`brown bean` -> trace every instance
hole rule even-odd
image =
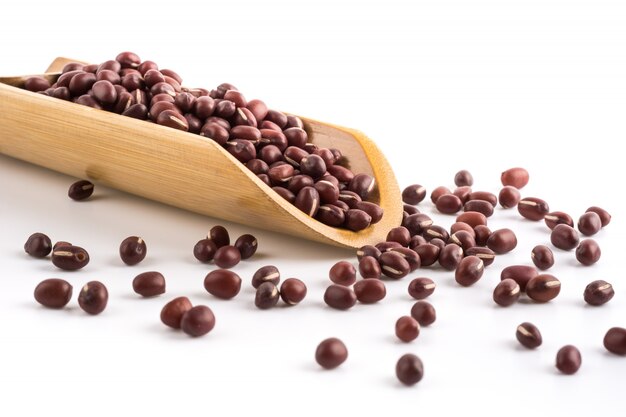
[[[162,309],[160,315],[161,321],[166,325],[173,328],[177,329],[181,329],[181,321],[184,314],[193,307],[190,301],[187,297],[177,297],[166,304]]]
[[[405,277],[410,271],[410,266],[407,260],[403,256],[398,253],[394,252],[386,252],[381,254],[379,261],[381,266],[381,270],[384,275],[390,278],[399,279]]]
[[[465,212],[471,211],[473,212],[477,212],[481,213],[487,217],[489,217],[493,214],[494,208],[489,201],[481,200],[470,200],[465,204],[463,208]]]
[[[150,271],[139,274],[135,277],[132,284],[134,292],[144,297],[151,297],[165,293],[166,289],[166,282],[164,276],[160,273],[156,271]]]
[[[465,253],[466,256],[475,256],[483,260],[485,267],[491,265],[494,261],[496,256],[495,252],[488,248],[482,247],[473,247],[468,249]]]
[[[409,230],[406,227],[400,226],[392,229],[387,233],[386,241],[390,241],[399,243],[402,247],[408,247],[411,237]]]
[[[599,246],[595,240],[591,239],[584,239],[577,247],[575,252],[577,260],[583,265],[588,266],[595,264],[599,260],[601,256],[601,250]]]
[[[51,278],[43,281],[38,284],[34,291],[34,299],[42,305],[49,308],[61,308],[68,304],[72,296],[73,288],[71,284],[63,279]]]
[[[468,211],[461,214],[456,217],[456,222],[468,223],[467,224],[474,228],[479,225],[487,225],[487,219],[485,215],[481,213],[477,212]]]
[[[573,219],[566,213],[556,211],[558,212],[552,212],[545,215],[544,220],[549,229],[553,230],[558,224],[565,224],[573,228],[574,224]]]
[[[403,202],[408,204],[415,205],[419,204],[420,202],[424,200],[426,193],[426,188],[418,184],[410,185],[403,190],[402,195]]]
[[[363,256],[359,262],[359,272],[362,277],[366,279],[371,278],[380,279],[381,275],[381,268],[379,263],[377,259],[372,256]]]
[[[435,282],[429,278],[421,277],[413,279],[409,284],[408,289],[409,295],[413,298],[419,300],[424,299],[432,295],[436,288]]]
[[[327,287],[327,288],[324,294],[324,300],[327,305],[332,308],[342,310],[346,310],[354,306],[357,300],[356,295],[351,288],[339,285],[334,284]]]
[[[471,193],[470,194],[468,199],[469,201],[476,200],[486,201],[489,202],[494,208],[497,204],[497,198],[494,193],[483,191],[475,191]]]
[[[582,234],[587,236],[591,236],[599,232],[602,227],[602,222],[600,217],[597,213],[593,212],[587,212],[579,218],[578,225],[578,229]]]
[[[601,208],[596,206],[592,206],[587,209],[586,212],[594,212],[599,215],[601,220],[602,226],[603,227],[607,226],[610,223],[611,219],[611,215],[605,210]]]
[[[493,294],[493,300],[499,305],[504,307],[509,306],[513,304],[519,299],[521,292],[520,287],[516,281],[512,279],[505,279],[500,282],[495,288]]]
[[[501,173],[501,181],[504,186],[512,186],[519,189],[523,188],[528,183],[529,179],[529,174],[527,170],[521,167],[511,168]]]
[[[531,259],[537,268],[541,270],[546,270],[550,268],[554,265],[554,257],[553,253],[550,248],[544,245],[537,245],[532,249],[531,254]]]
[[[534,221],[538,221],[544,219],[545,215],[549,213],[549,207],[547,203],[543,200],[538,198],[530,197],[526,197],[518,202],[518,212],[525,218]]]
[[[445,246],[440,252],[438,259],[440,265],[445,269],[451,271],[455,270],[460,262],[463,258],[464,254],[463,250],[458,244],[450,243]]]
[[[439,186],[434,189],[431,193],[430,197],[433,204],[436,204],[437,200],[442,196],[448,194],[452,194],[451,189],[450,191],[447,187],[441,186]]]
[[[354,284],[354,292],[358,301],[365,304],[375,303],[385,298],[386,294],[386,288],[383,282],[378,279],[370,278],[368,279],[364,279],[359,281]]]
[[[556,247],[560,249],[566,250],[570,250],[576,248],[579,242],[579,238],[578,233],[575,229],[567,225],[563,224],[559,224],[553,229],[550,237],[552,244]]]
[[[445,194],[438,197],[435,204],[437,209],[442,213],[447,214],[454,214],[458,212],[462,207],[461,201],[458,197],[453,194]]]
[[[483,261],[479,258],[475,256],[468,256],[461,261],[458,266],[455,272],[455,279],[460,285],[465,286],[470,286],[477,282],[482,276],[484,271],[484,265]]]
[[[520,287],[521,292],[525,292],[527,285],[530,280],[538,275],[538,272],[535,267],[526,265],[513,265],[507,267],[502,270],[501,275],[501,280],[512,279],[516,281]]]
[[[511,208],[517,206],[517,205],[521,199],[521,195],[518,189],[512,186],[504,186],[500,191],[498,198],[500,205],[504,208]]]
[[[420,257],[422,267],[423,266],[429,266],[434,264],[438,260],[440,252],[440,247],[430,243],[426,243],[421,245],[414,248],[414,250]]]
[[[491,249],[498,254],[502,254],[507,253],[513,250],[517,245],[517,239],[515,234],[512,230],[507,228],[503,228],[495,231],[491,234],[487,241],[487,246]]]
[[[526,292],[529,297],[535,301],[540,302],[547,302],[557,297],[560,292],[561,284],[559,280],[552,275],[546,274],[534,276],[527,284],[526,287]]]
[[[204,287],[209,293],[219,298],[226,299],[234,298],[239,292],[241,288],[241,278],[235,273],[229,270],[223,269],[218,269],[208,273],[204,281]]]

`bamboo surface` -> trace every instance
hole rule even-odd
[[[104,185],[204,215],[291,235],[331,245],[355,248],[385,240],[388,230],[400,224],[403,210],[399,187],[389,163],[374,142],[358,131],[302,117],[311,142],[323,147],[337,147],[347,158],[352,171],[373,175],[378,185],[373,200],[381,205],[385,214],[380,222],[363,231],[357,232],[327,226],[308,216],[282,198],[218,144],[200,136],[30,92],[13,86],[23,82],[24,77],[0,77],[0,153],[79,178],[85,178]],[[50,66],[49,71],[58,71],[61,63],[68,60],[60,57]]]

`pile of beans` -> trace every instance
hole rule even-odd
[[[349,261],[340,261],[330,268],[329,277],[332,282],[326,289],[324,300],[329,307],[341,310],[351,309],[357,302],[366,303],[381,301],[387,295],[383,278],[399,280],[420,268],[438,266],[454,273],[454,278],[461,287],[471,286],[481,279],[487,267],[493,263],[496,256],[505,254],[517,248],[517,237],[513,230],[504,228],[492,231],[488,226],[488,218],[492,216],[499,201],[503,209],[517,208],[520,215],[531,221],[545,221],[552,245],[556,248],[565,251],[575,250],[575,257],[581,265],[590,266],[600,259],[601,252],[598,243],[592,239],[580,240],[579,233],[586,236],[594,235],[610,222],[611,216],[604,209],[593,206],[580,216],[576,230],[571,216],[563,212],[550,212],[547,202],[535,197],[522,197],[520,191],[529,181],[529,174],[525,169],[517,167],[503,172],[501,176],[503,187],[497,196],[489,191],[472,191],[473,177],[467,170],[460,171],[453,177],[457,188],[452,191],[444,186],[436,187],[430,194],[431,201],[439,212],[450,215],[463,211],[449,229],[436,225],[428,215],[421,213],[415,206],[426,198],[426,188],[418,184],[408,186],[403,192],[404,209],[402,225],[389,231],[386,241],[361,247],[357,252],[358,269]],[[503,307],[511,306],[524,296],[537,303],[549,302],[560,294],[561,281],[553,275],[542,272],[554,266],[554,255],[551,248],[545,245],[536,245],[528,258],[532,265],[511,265],[501,271],[499,284],[494,288],[492,296],[495,303]],[[409,315],[400,317],[396,322],[395,334],[401,341],[410,342],[420,335],[420,326],[428,326],[436,320],[435,307],[423,300],[435,291],[436,283],[427,276],[412,279],[408,286],[408,294],[417,300]],[[603,280],[595,280],[587,286],[582,297],[587,304],[594,306],[605,304],[614,297],[613,285]],[[568,345],[559,350],[556,361],[557,369],[566,374],[576,373],[581,363],[581,353],[573,346]],[[534,348],[541,344],[541,335],[536,327],[528,322],[518,326],[517,338],[525,347]],[[611,353],[626,348],[626,329],[611,329],[605,340],[605,346]],[[412,369],[419,369],[420,379],[423,372],[423,365],[412,358]],[[363,279],[357,281],[357,270]]]
[[[213,90],[182,88],[180,76],[170,70],[161,70],[151,61],[142,61],[134,54],[126,52],[99,65],[68,64],[55,85],[35,76],[26,81],[26,88],[32,91],[197,134],[216,141],[278,193],[306,213],[326,224],[358,231],[382,219],[382,209],[366,199],[374,194],[374,178],[364,174],[353,174],[345,165],[346,160],[339,150],[319,148],[310,143],[303,123],[299,118],[271,110],[260,100],[248,100],[231,84],[222,84]],[[517,247],[517,234],[507,227],[491,231],[487,220],[496,213],[498,204],[504,209],[516,208],[520,215],[530,221],[544,221],[551,245],[537,244],[528,256],[528,264],[507,266],[500,273],[500,281],[489,296],[501,307],[512,306],[524,297],[535,303],[548,303],[560,295],[561,281],[549,271],[555,264],[553,249],[572,252],[580,265],[591,266],[600,260],[600,244],[590,238],[610,223],[611,215],[601,207],[591,206],[574,223],[574,218],[565,212],[551,211],[547,202],[537,197],[522,197],[521,191],[531,178],[525,169],[516,167],[501,174],[502,187],[497,194],[472,189],[474,179],[470,172],[463,170],[454,175],[454,191],[443,185],[432,189],[429,200],[440,213],[457,216],[450,228],[442,227],[416,208],[427,196],[426,188],[418,184],[408,186],[402,193],[404,208],[402,225],[389,230],[385,241],[362,247],[357,252],[358,265],[345,260],[336,263],[329,270],[330,283],[322,298],[328,307],[346,311],[360,304],[376,304],[386,298],[386,282],[401,280],[419,269],[437,267],[449,271],[460,287],[472,286],[481,279],[496,257],[509,253]],[[241,235],[232,245],[228,231],[222,226],[215,226],[193,248],[193,255],[200,262],[217,266],[205,276],[203,284],[208,294],[221,299],[233,299],[239,295],[243,280],[232,268],[256,254],[258,241],[250,234]],[[408,281],[407,292],[416,301],[407,314],[397,318],[393,331],[400,341],[410,343],[418,338],[422,329],[436,323],[436,308],[426,300],[438,287],[428,276],[417,276]],[[267,264],[256,271],[250,281],[256,291],[253,302],[259,310],[275,307],[281,298],[286,305],[297,305],[307,296],[307,286],[296,277],[282,281],[279,268]],[[215,326],[216,318],[209,306],[195,305],[185,296],[172,299],[161,310],[160,319],[167,326],[197,337],[209,333]],[[89,263],[89,253],[83,248],[61,240],[53,244],[45,234],[36,233],[28,237],[24,251],[35,258],[49,258],[56,267],[69,271],[79,270]],[[72,284],[62,279],[52,278],[42,281],[35,289],[34,296],[37,302],[48,308],[63,308],[72,300]],[[315,352],[315,359],[324,369],[335,369],[348,359],[348,349],[340,339],[334,337],[321,341]],[[98,314],[106,310],[108,291],[102,282],[90,281],[81,288],[77,303],[87,314]],[[136,275],[132,282],[133,291],[144,298],[166,293],[166,279],[159,271],[147,271]],[[398,381],[412,386],[424,377],[424,365],[418,356],[408,353],[398,359],[395,370]],[[138,265],[147,256],[146,242],[139,236],[128,236],[119,246],[119,257],[126,265]],[[600,306],[610,301],[615,293],[611,284],[603,280],[595,280],[587,285],[581,298],[590,306]],[[556,352],[555,367],[564,374],[576,374],[582,363],[582,353],[573,345],[565,345]],[[521,346],[537,349],[544,343],[540,330],[533,323],[525,322],[517,326],[515,335]],[[603,343],[607,351],[617,355],[626,355],[626,328],[614,327],[607,331]],[[77,201],[88,199],[94,191],[94,185],[84,180],[72,184],[67,195]]]
[[[272,110],[261,100],[248,100],[233,84],[223,83],[212,90],[182,87],[182,77],[172,70],[160,68],[153,61],[143,61],[133,52],[122,52],[116,58],[99,64],[85,65],[78,63],[66,64],[56,82],[51,84],[44,78],[36,76],[25,80],[25,88],[30,91],[119,114],[202,136],[219,144],[281,196],[306,214],[329,226],[346,228],[353,231],[360,231],[381,220],[384,211],[374,201],[367,201],[376,195],[374,178],[368,174],[352,172],[340,150],[320,147],[310,142],[305,124],[299,117]],[[94,189],[87,184],[77,183],[69,195],[76,200],[87,198]]]
[[[443,213],[454,214],[464,206],[464,210],[449,229],[434,224],[430,217],[418,211],[416,207],[426,196],[425,187],[413,184],[403,191],[405,207],[402,226],[389,230],[386,241],[362,247],[357,251],[358,267],[347,261],[339,261],[329,269],[330,284],[322,298],[331,309],[347,310],[359,303],[370,304],[382,301],[387,293],[384,277],[396,281],[421,268],[438,266],[454,273],[455,280],[462,287],[473,285],[482,278],[485,268],[492,264],[496,256],[508,253],[517,247],[517,235],[510,229],[489,230],[487,220],[493,213],[498,197],[488,192],[471,190],[473,178],[469,172],[461,171],[454,176],[458,186],[452,193],[444,187],[436,187],[431,194],[432,203]],[[609,213],[598,207],[590,207],[579,219],[576,230],[571,216],[562,212],[550,212],[546,202],[535,197],[521,198],[519,191],[528,181],[528,173],[521,167],[503,172],[500,202],[503,208],[517,207],[521,216],[533,221],[545,221],[552,245],[559,250],[570,251],[576,248],[575,257],[584,266],[592,265],[600,259],[600,247],[593,239],[579,240],[579,232],[589,237],[611,222]],[[226,227],[216,225],[193,248],[193,255],[199,262],[215,264],[218,268],[209,272],[204,279],[205,291],[219,299],[233,299],[241,292],[242,278],[230,269],[256,253],[259,244],[253,235],[243,234],[232,244]],[[511,306],[524,296],[537,303],[549,302],[559,295],[562,283],[553,275],[542,272],[554,267],[554,253],[547,245],[536,245],[531,252],[528,265],[510,265],[501,271],[499,284],[494,288],[492,296],[495,303],[503,307]],[[250,281],[255,290],[254,305],[263,310],[276,306],[281,298],[286,305],[296,305],[306,297],[308,287],[298,278],[288,278],[280,284],[281,274],[275,265],[266,265],[256,270]],[[416,301],[409,314],[399,317],[395,324],[395,335],[402,342],[409,343],[418,338],[423,327],[432,325],[436,320],[436,310],[426,299],[435,292],[437,285],[430,277],[415,277],[408,283],[407,293]],[[214,328],[216,319],[211,309],[204,305],[194,306],[185,296],[172,299],[161,310],[160,319],[166,326],[178,329],[193,337],[203,336]],[[89,263],[89,255],[85,249],[65,241],[52,242],[44,233],[33,233],[24,244],[24,251],[35,258],[49,258],[56,267],[69,271],[79,270]],[[43,281],[35,288],[34,297],[42,306],[62,309],[71,301],[73,287],[67,280],[52,278]],[[77,303],[87,314],[99,314],[105,310],[108,300],[108,290],[101,282],[92,281],[82,286]],[[339,338],[330,338],[321,342],[315,351],[315,359],[323,368],[334,369],[347,360],[349,350]],[[153,297],[166,293],[166,279],[159,271],[147,271],[136,275],[132,282],[133,291],[143,297]],[[408,352],[397,360],[396,376],[403,384],[412,385],[423,379],[424,365],[418,356]],[[140,264],[147,255],[147,243],[139,236],[129,236],[119,244],[119,257],[128,266]],[[605,280],[595,280],[585,288],[583,299],[588,305],[601,306],[614,298],[614,288]],[[582,355],[575,346],[567,345],[557,350],[555,366],[564,374],[576,374],[582,363]],[[523,346],[533,350],[542,344],[542,335],[534,324],[525,321],[516,328],[516,337]],[[626,356],[626,328],[614,327],[606,333],[603,343],[608,352]],[[78,181],[70,186],[67,196],[78,201],[86,200],[95,190],[89,181]]]

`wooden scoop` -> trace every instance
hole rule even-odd
[[[354,248],[383,241],[388,231],[401,223],[403,209],[400,191],[391,167],[377,146],[360,131],[303,118],[310,142],[322,147],[339,148],[347,159],[349,168],[356,172],[373,175],[378,186],[372,200],[384,209],[383,220],[360,232],[330,227],[310,217],[282,198],[217,143],[199,136],[139,120],[30,92],[21,88],[28,76],[0,78],[0,153],[79,178],[83,178],[150,199],[213,217],[333,245]],[[43,76],[54,82],[65,64],[78,61],[58,57]]]

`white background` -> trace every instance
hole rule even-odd
[[[548,305],[521,303],[503,310],[492,303],[491,293],[504,266],[528,262],[532,246],[550,241],[544,225],[523,220],[515,212],[499,209],[490,222],[492,229],[507,226],[518,230],[519,246],[512,254],[499,257],[476,286],[460,289],[449,272],[427,268],[389,285],[385,302],[341,312],[326,308],[321,300],[330,266],[340,259],[356,260],[352,253],[228,223],[232,237],[252,231],[260,240],[260,254],[234,268],[246,282],[235,301],[219,301],[203,291],[203,277],[213,267],[196,263],[191,252],[194,243],[217,221],[99,187],[90,202],[76,203],[65,197],[71,178],[0,156],[0,384],[0,415],[278,415],[358,415],[548,415],[623,415],[623,388],[626,381],[626,359],[608,354],[601,345],[605,331],[612,326],[626,326],[626,287],[623,269],[623,153],[618,149],[626,133],[626,4],[622,1],[581,0],[349,2],[333,1],[129,2],[35,2],[26,0],[3,6],[1,75],[39,73],[59,54],[97,63],[128,49],[181,73],[186,85],[210,87],[226,81],[236,84],[249,98],[262,98],[271,106],[360,129],[376,140],[393,165],[400,184],[422,183],[430,190],[439,185],[452,186],[453,173],[464,168],[474,173],[476,189],[498,192],[500,171],[513,166],[525,166],[532,178],[523,195],[547,198],[553,210],[564,210],[577,217],[591,204],[605,207],[614,214],[612,224],[596,236],[604,252],[601,261],[590,269],[576,264],[574,254],[556,250],[557,263],[551,272],[562,280],[562,294]],[[62,277],[73,283],[76,297],[82,284],[93,279],[104,281],[110,292],[109,306],[101,316],[89,317],[78,308],[75,296],[67,309],[56,311],[40,308],[31,296],[36,283],[48,277]],[[252,273],[264,264],[277,264],[285,277],[296,276],[307,282],[310,293],[301,306],[260,311],[253,306]],[[434,278],[439,286],[430,300],[438,310],[438,321],[409,345],[396,341],[393,323],[413,305],[405,290],[410,278],[422,275]],[[204,338],[192,339],[163,327],[158,318],[164,302],[182,294],[211,307],[218,318],[215,330]],[[83,271],[71,273],[56,270],[48,261],[32,259],[22,252],[23,241],[36,230],[87,247],[93,260]],[[344,339],[350,351],[348,361],[334,372],[321,371],[312,359],[317,342],[332,335]],[[419,355],[426,366],[422,383],[408,389],[398,383],[393,372],[397,358],[408,351]],[[159,270],[167,277],[167,295],[141,300],[131,290],[132,277],[146,270]],[[139,266],[125,267],[116,255],[120,240],[133,233],[146,238],[149,256]],[[585,285],[596,278],[613,282],[617,294],[612,302],[600,308],[585,306],[581,296]],[[579,346],[584,364],[576,376],[560,376],[553,366],[556,350],[569,343]],[[533,321],[543,331],[544,345],[533,352],[519,348],[513,334],[521,321]],[[435,215],[429,202],[419,207],[447,227],[453,217]]]

